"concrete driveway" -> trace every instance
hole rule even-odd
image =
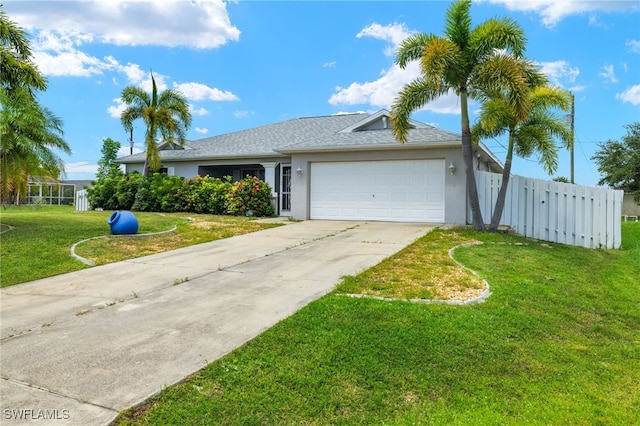
[[[120,411],[143,401],[163,388],[179,381],[233,350],[312,301],[330,292],[342,276],[361,272],[401,249],[430,230],[431,226],[423,224],[369,222],[305,221],[219,241],[89,269],[7,288],[0,291],[1,322],[0,367],[1,424],[103,425],[110,423]]]

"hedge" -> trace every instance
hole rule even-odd
[[[105,210],[129,210],[163,212],[187,212],[223,215],[242,215],[273,216],[275,211],[271,201],[272,190],[268,184],[254,176],[247,176],[240,181],[232,182],[230,176],[222,179],[207,176],[190,179],[158,173],[145,177],[136,172],[128,174],[122,174],[92,181],[93,187],[87,189],[89,203],[92,209],[101,208]]]

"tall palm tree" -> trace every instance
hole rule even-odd
[[[405,86],[394,101],[391,114],[392,129],[397,140],[404,144],[410,126],[409,115],[429,102],[453,90],[460,97],[461,119],[461,143],[466,175],[466,183],[474,228],[479,231],[485,229],[480,207],[473,165],[473,151],[468,108],[468,98],[478,98],[488,86],[494,91],[498,87],[507,87],[514,107],[520,110],[527,110],[528,99],[525,95],[528,89],[526,78],[522,74],[521,58],[525,49],[526,39],[522,30],[517,22],[509,18],[488,20],[472,29],[470,11],[471,0],[459,0],[452,3],[447,12],[444,36],[420,33],[410,36],[401,43],[396,54],[396,64],[404,69],[410,61],[420,60],[422,75]]]
[[[164,142],[183,146],[186,140],[186,133],[191,124],[192,118],[187,101],[183,94],[171,89],[166,90],[159,94],[153,74],[151,74],[152,84],[152,91],[150,95],[139,87],[129,86],[123,89],[121,96],[124,103],[129,106],[121,113],[121,123],[127,132],[133,131],[133,122],[138,119],[142,119],[146,125],[145,142],[146,158],[143,173],[146,177],[151,172],[157,171],[161,166],[161,162],[157,140],[159,134]]]
[[[70,155],[71,151],[68,145],[63,139],[62,121],[48,109],[40,105],[33,97],[32,93],[25,86],[14,90],[11,94],[4,88],[0,88],[0,199],[5,206],[14,195],[18,197],[27,193],[28,177],[45,177],[58,178],[64,170],[63,163],[54,150],[59,150]]]
[[[25,30],[9,19],[4,12],[0,9],[0,87],[10,91],[17,87],[27,87],[31,89],[45,90],[47,86],[47,81],[31,60],[32,54],[27,36]]]
[[[569,111],[571,103],[571,95],[557,87],[544,85],[533,87],[529,94],[529,101],[530,109],[524,114],[519,113],[513,107],[507,94],[500,95],[495,93],[482,104],[478,122],[472,128],[472,134],[475,141],[486,138],[492,138],[508,133],[508,143],[501,184],[488,231],[493,232],[497,230],[504,208],[506,192],[508,186],[514,153],[520,157],[526,158],[538,152],[540,162],[549,175],[554,174],[558,167],[556,139],[560,139],[566,148],[571,148],[573,141],[571,131],[564,115],[557,113]]]

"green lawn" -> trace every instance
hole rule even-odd
[[[481,234],[462,229],[436,230],[368,271],[339,283],[334,293],[313,303],[179,385],[169,387],[138,410],[132,410],[121,417],[122,424],[239,424],[281,425],[318,424],[509,424],[584,424],[623,425],[640,423],[640,223],[623,223],[623,250],[592,250],[533,241],[502,234]],[[0,211],[0,232],[14,227],[0,235],[0,280],[4,286],[87,267],[69,256],[70,245],[81,240],[110,233],[106,222],[111,212],[74,212],[70,207],[12,208]],[[79,254],[101,263],[230,236],[269,226],[244,218],[190,215],[197,221],[186,221],[187,215],[138,213],[141,233],[162,231],[178,225],[176,233],[161,240],[150,238],[108,238],[93,240],[78,247]],[[451,298],[477,290],[478,282],[471,274],[459,270],[445,254],[452,246],[468,241],[481,241],[485,244],[456,249],[456,259],[473,269],[491,284],[492,296],[483,304],[461,306],[350,298],[343,293],[358,293],[402,299],[420,297]]]
[[[89,267],[69,254],[72,245],[86,239],[110,235],[110,228],[107,223],[112,211],[100,211],[75,212],[72,206],[46,206],[39,208],[28,206],[17,207],[12,206],[7,209],[0,209],[0,232],[4,231],[0,236],[0,285],[4,287],[77,270]],[[177,227],[173,234],[154,237],[113,237],[91,240],[77,246],[76,253],[99,264],[112,262],[205,242],[266,228],[277,225],[263,223],[244,217],[185,214],[166,214],[135,212],[139,225],[138,234],[161,232]]]
[[[492,296],[484,303],[468,306],[392,302],[343,296],[342,291],[352,291],[352,280],[374,284],[389,278],[389,269],[401,271],[403,252],[356,277],[350,277],[331,294],[313,303],[179,385],[169,387],[146,404],[121,416],[121,424],[184,425],[323,425],[327,424],[454,425],[559,425],[640,425],[640,223],[623,224],[623,251],[593,250],[531,241],[517,236],[479,234],[463,230],[435,230],[408,248],[414,269],[419,252],[429,260],[432,252],[451,248],[446,239],[486,242],[481,245],[459,248],[455,258],[477,271],[491,284]],[[431,267],[427,261],[422,266],[423,277],[431,274]]]

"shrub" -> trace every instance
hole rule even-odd
[[[133,172],[122,177],[118,182],[116,187],[117,199],[119,207],[117,208],[120,210],[130,210],[133,206],[138,189],[144,177],[139,172]]]
[[[268,184],[254,176],[247,175],[244,179],[234,183],[231,188],[227,191],[226,198],[227,213],[233,215],[244,215],[250,212],[256,216],[273,216],[275,213],[271,200],[272,190]]]
[[[162,173],[155,173],[143,180],[138,193],[136,209],[140,211],[171,212],[186,211],[187,201],[185,198],[186,192],[180,189],[184,186],[184,178],[176,176],[168,176]]]
[[[87,189],[87,195],[89,204],[93,209],[100,208],[107,210],[115,210],[120,208],[119,205],[117,195],[117,185],[124,175],[120,174],[121,175],[110,176],[91,182],[92,186]]]
[[[188,210],[197,213],[205,213],[221,215],[226,214],[226,193],[231,189],[232,185],[230,182],[231,178],[228,177],[223,180],[206,176],[204,177],[196,176],[196,179],[188,180],[186,182],[188,189]]]
[[[92,182],[93,187],[88,189],[89,203],[93,209],[100,208],[107,210],[130,210],[162,212],[192,212],[196,213],[244,215],[249,211],[256,216],[273,216],[275,212],[271,202],[271,187],[256,177],[248,176],[242,180],[231,184],[230,176],[224,179],[214,178],[208,176],[185,180],[185,178],[158,173],[145,177],[136,171],[126,175],[108,176]]]

